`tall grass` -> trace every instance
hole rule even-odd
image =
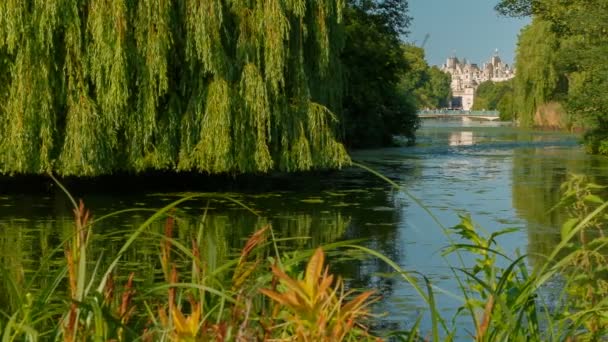
[[[448,259],[444,259],[452,269],[461,292],[452,296],[461,298],[461,307],[450,322],[462,322],[458,318],[464,315],[474,325],[470,328],[446,325],[447,318],[441,316],[432,293],[438,289],[431,286],[425,277],[429,295],[420,294],[428,305],[432,321],[432,340],[471,339],[477,341],[592,341],[608,338],[608,240],[604,234],[608,226],[607,201],[601,197],[605,192],[606,187],[591,183],[582,175],[572,175],[562,186],[562,199],[553,210],[560,208],[567,211],[570,217],[561,228],[561,241],[549,255],[537,256],[542,261],[531,270],[526,264],[526,255],[507,256],[501,249],[496,240],[500,235],[512,233],[511,228],[486,235],[473,222],[469,216],[461,216],[460,224],[449,228],[444,227],[429,209],[407,191],[394,182],[364,165],[358,165],[386,181],[422,206],[449,238],[450,244],[445,250],[445,254],[458,253],[459,266],[449,265]],[[383,260],[389,265],[420,293],[414,280],[406,276],[408,272],[375,251],[366,251]],[[557,290],[548,285],[552,282],[563,284],[556,300],[548,301],[544,293]],[[403,340],[411,340],[412,336],[424,336],[416,322],[410,331],[399,337]],[[465,265],[461,253],[469,253],[476,257],[473,265]],[[467,330],[467,336],[457,336],[461,330]]]
[[[47,286],[36,286],[36,279],[44,277],[36,272],[31,279],[14,276],[9,270],[3,269],[4,288],[10,289],[11,307],[0,309],[0,335],[3,341],[135,341],[214,341],[286,339],[321,341],[373,339],[364,325],[373,291],[358,292],[347,291],[342,280],[328,273],[323,249],[296,254],[284,252],[280,246],[286,239],[277,236],[269,224],[255,231],[243,245],[240,253],[221,260],[213,260],[219,256],[206,248],[209,232],[204,220],[198,230],[185,237],[177,237],[181,218],[176,214],[178,205],[195,198],[211,196],[206,194],[195,194],[184,197],[154,212],[129,234],[118,251],[108,257],[91,251],[101,235],[95,231],[96,224],[114,215],[129,214],[127,210],[94,219],[82,201],[77,202],[58,181],[73,205],[74,217],[71,236],[57,246],[52,256],[63,250],[64,256]],[[155,240],[158,247],[157,279],[147,283],[133,273],[124,273],[128,266],[125,257],[141,239]],[[163,232],[153,231],[152,222],[164,221]],[[310,255],[304,278],[299,277],[301,266]],[[342,242],[325,246],[324,250],[340,248]],[[254,214],[253,210],[237,200],[228,198]],[[289,239],[304,239],[308,237],[289,237]],[[44,265],[51,260],[41,260]]]
[[[221,258],[208,247],[209,230],[203,221],[197,231],[181,237],[176,234],[180,226],[179,205],[194,198],[210,196],[201,194],[186,196],[155,211],[128,235],[120,249],[110,256],[91,252],[100,235],[95,229],[97,223],[117,215],[130,214],[130,209],[94,219],[83,202],[77,202],[61,185],[73,206],[74,217],[71,235],[57,246],[52,254],[41,261],[41,271],[25,275],[17,270],[1,266],[3,286],[8,291],[9,307],[0,309],[0,337],[5,341],[241,341],[259,340],[290,341],[354,341],[379,339],[365,326],[373,321],[372,305],[380,296],[372,290],[360,291],[347,290],[343,280],[329,272],[326,260],[328,250],[357,251],[385,262],[407,285],[411,286],[428,308],[430,328],[426,331],[421,330],[422,315],[405,331],[388,333],[385,338],[403,341],[442,340],[508,341],[590,341],[605,338],[608,314],[607,241],[605,236],[607,203],[601,198],[605,188],[588,182],[583,176],[573,176],[563,187],[562,201],[555,207],[568,212],[571,217],[561,229],[561,241],[550,254],[535,260],[543,260],[532,268],[527,265],[525,255],[507,255],[496,242],[498,237],[513,230],[484,233],[469,216],[463,215],[459,224],[453,227],[445,227],[427,210],[450,241],[443,255],[457,253],[459,265],[449,265],[461,291],[450,295],[460,300],[461,309],[452,317],[445,317],[438,305],[438,298],[446,292],[433,284],[433,280],[412,270],[407,270],[380,253],[352,242],[339,242],[299,253],[289,253],[280,247],[286,239],[303,239],[307,237],[279,237],[269,224],[255,231],[243,244],[239,253]],[[124,257],[141,238],[154,242],[158,249],[158,261],[151,261],[151,282],[130,271]],[[549,282],[563,285],[556,300],[548,301],[545,295]],[[62,263],[49,267],[51,257],[63,251]],[[412,197],[407,190],[372,170],[362,166]],[[151,229],[152,222],[165,222],[162,231]],[[472,265],[465,263],[465,253],[474,256]],[[241,207],[256,212],[237,201]]]

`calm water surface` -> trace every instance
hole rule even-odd
[[[365,239],[363,244],[384,253],[407,270],[415,270],[429,277],[436,286],[448,292],[458,292],[448,264],[458,266],[457,260],[443,258],[441,252],[449,243],[439,226],[420,204],[424,205],[445,227],[459,223],[458,214],[469,213],[477,224],[489,232],[515,227],[517,232],[500,238],[502,248],[512,255],[518,252],[535,255],[547,252],[557,243],[562,213],[549,211],[559,198],[559,186],[570,173],[585,173],[596,181],[608,184],[608,159],[585,155],[578,143],[579,136],[555,132],[526,131],[493,124],[463,124],[459,122],[426,121],[419,132],[417,147],[366,150],[353,153],[353,159],[370,166],[399,183],[408,193],[399,192],[366,171],[354,168],[313,177],[301,176],[265,179],[254,186],[241,188],[239,192],[216,194],[230,196],[253,208],[257,215],[226,199],[190,201],[180,207],[179,234],[185,235],[203,224],[207,232],[206,249],[212,263],[233,252],[249,233],[270,222],[278,235],[308,237],[295,242],[291,250],[342,240]],[[0,188],[0,261],[11,269],[35,270],[41,257],[51,253],[53,247],[69,235],[73,215],[66,197],[54,188],[46,188],[35,194],[7,193]],[[384,274],[391,270],[377,260],[337,263],[336,270],[349,280],[350,286],[378,288],[384,296],[376,311],[386,313],[380,325],[392,329],[408,327],[424,311],[423,304],[407,284]],[[70,189],[83,198],[96,217],[124,208],[159,208],[178,198],[180,193],[167,192],[99,192],[80,194],[77,189]],[[101,241],[95,246],[109,256],[117,252],[124,240],[123,232],[131,230],[146,219],[151,213],[144,211],[99,222],[94,228]],[[158,245],[143,238],[125,257],[144,283],[146,274],[158,274]],[[449,318],[461,304],[448,295],[438,295],[438,302]],[[160,233],[162,226],[155,227]]]

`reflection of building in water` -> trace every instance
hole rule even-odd
[[[450,134],[449,143],[450,146],[466,146],[473,145],[473,132],[469,131],[463,131],[461,132],[454,132]]]
[[[441,70],[448,73],[452,76],[451,86],[453,97],[451,107],[457,109],[470,110],[474,102],[475,91],[480,83],[487,81],[500,82],[508,80],[514,77],[515,72],[508,64],[501,62],[497,49],[490,60],[484,64],[480,69],[476,63],[469,63],[466,59],[460,60],[454,56],[448,58],[446,64],[442,66]]]

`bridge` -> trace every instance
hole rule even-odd
[[[442,109],[440,110],[422,110],[418,111],[418,115],[421,119],[436,118],[454,118],[460,119],[464,121],[492,121],[499,120],[499,111],[476,111],[456,110],[452,110]]]

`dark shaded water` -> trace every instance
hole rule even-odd
[[[427,121],[419,132],[418,146],[411,148],[393,148],[358,151],[352,154],[353,159],[370,166],[401,185],[424,205],[444,225],[449,227],[458,223],[458,213],[469,212],[476,223],[489,232],[515,226],[519,230],[500,239],[503,249],[510,253],[520,252],[537,255],[550,250],[557,242],[562,214],[548,211],[559,199],[559,186],[571,172],[583,173],[607,185],[608,159],[585,155],[578,143],[578,136],[561,133],[525,131],[491,124],[465,125],[453,122]],[[248,180],[250,186],[240,186],[238,192],[217,192],[218,196],[228,195],[255,210],[257,215],[225,198],[190,201],[181,206],[180,234],[187,234],[204,224],[209,261],[218,263],[257,228],[270,222],[279,236],[310,237],[293,242],[292,250],[347,239],[365,239],[363,244],[385,254],[407,270],[416,270],[428,276],[436,286],[447,292],[458,293],[448,263],[457,264],[455,260],[443,259],[441,252],[449,243],[441,229],[426,211],[405,193],[396,191],[383,181],[361,169],[349,169],[310,176],[279,177]],[[72,216],[69,201],[56,187],[45,185],[37,191],[22,193],[0,189],[0,261],[11,270],[24,269],[25,274],[36,269],[42,257],[50,254],[54,246],[70,235]],[[387,313],[381,324],[389,329],[409,326],[423,310],[423,304],[409,286],[395,278],[382,276],[390,270],[378,260],[341,263],[337,270],[349,279],[351,286],[380,289],[384,298],[376,310]],[[97,219],[116,210],[128,208],[159,208],[178,198],[181,194],[157,189],[163,186],[133,184],[134,192],[129,192],[129,184],[122,183],[116,189],[83,191],[77,187],[70,190],[82,197]],[[151,214],[148,210],[100,221],[94,228],[102,241],[96,246],[107,255],[114,255],[124,241],[123,232],[134,229]],[[143,237],[125,257],[141,276],[156,272],[158,245]],[[439,295],[438,302],[449,318],[461,302],[447,295]],[[178,191],[213,189],[215,184],[195,184],[185,178]],[[161,224],[153,229],[162,230]]]

